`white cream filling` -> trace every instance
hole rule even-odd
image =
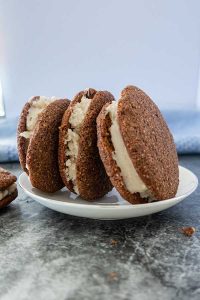
[[[91,102],[91,99],[89,99],[85,96],[82,96],[81,101],[74,106],[70,117],[69,120],[70,126],[71,124],[71,129],[68,129],[66,136],[65,142],[66,146],[66,150],[65,154],[67,159],[66,162],[66,167],[65,171],[66,173],[66,177],[68,181],[72,181],[74,190],[78,195],[79,193],[78,188],[76,182],[76,162],[78,154],[80,136],[79,135],[81,126],[87,113],[89,106]]]
[[[10,195],[15,191],[17,187],[16,183],[14,183],[11,185],[6,189],[2,191],[0,191],[0,201],[4,199],[6,197]]]
[[[20,136],[25,137],[23,138],[29,139],[31,136],[37,122],[39,116],[44,109],[52,102],[56,100],[56,98],[55,97],[49,98],[44,96],[40,96],[39,99],[37,99],[31,103],[31,107],[30,108],[27,116],[26,125],[27,131],[20,133]]]
[[[127,150],[124,143],[120,130],[117,117],[117,107],[118,103],[114,101],[107,108],[107,112],[111,118],[112,124],[110,128],[111,140],[114,148],[114,152],[112,154],[113,158],[116,162],[121,171],[121,175],[122,177],[127,190],[131,193],[140,193],[140,196],[144,198],[149,197],[148,189],[138,174],[135,168],[134,167]]]

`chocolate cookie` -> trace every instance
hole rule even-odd
[[[18,130],[18,138],[17,136],[18,144],[18,151],[20,163],[23,170],[28,174],[28,171],[26,167],[26,156],[29,143],[31,137],[40,114],[51,102],[55,101],[55,98],[49,98],[42,96],[35,96],[31,98],[30,98],[28,102],[25,104],[19,119]]]
[[[55,98],[34,97],[25,105],[20,118],[18,129],[18,149],[21,166],[28,174],[31,182],[33,186],[45,192],[54,192],[60,189],[64,186],[59,172],[58,161],[58,145],[59,127],[61,123],[62,117],[65,111],[68,107],[70,101],[66,99],[55,100]]]
[[[60,173],[64,183],[69,190],[79,195],[84,199],[91,201],[101,197],[111,190],[112,186],[106,173],[102,162],[100,158],[97,146],[97,142],[96,119],[103,105],[107,103],[111,103],[114,99],[110,93],[106,91],[96,91],[93,89],[88,89],[77,94],[71,103],[68,109],[63,116],[62,124],[60,128],[59,139],[59,163]]]
[[[0,167],[0,209],[6,206],[12,202],[17,196],[18,194],[16,182],[17,180],[16,176],[15,176],[9,172],[4,169]]]
[[[133,204],[147,203],[150,200],[162,200],[174,197],[177,191],[179,180],[178,160],[176,149],[173,138],[163,117],[157,106],[153,102],[143,91],[136,87],[132,86],[127,86],[122,92],[118,102],[113,102],[104,106],[99,115],[97,121],[98,144],[100,155],[108,175],[111,181],[123,198]]]

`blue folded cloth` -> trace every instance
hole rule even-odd
[[[192,154],[196,153],[200,154],[200,111],[164,111],[163,114],[174,137],[178,153],[181,154]],[[0,119],[0,162],[18,161],[17,146],[16,138],[17,118],[11,119]]]
[[[178,153],[181,154],[200,154],[200,111],[164,111],[163,114],[174,137]]]
[[[14,161],[18,161],[17,144],[16,138],[17,122],[18,122],[17,118],[9,119],[5,119],[7,118],[3,119],[0,119],[0,162],[7,162]]]

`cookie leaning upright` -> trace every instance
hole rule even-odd
[[[18,194],[16,182],[17,180],[16,176],[15,176],[9,172],[4,169],[0,167],[0,209],[6,206],[12,202],[17,196]]]
[[[28,174],[28,171],[26,167],[26,156],[29,143],[32,131],[33,131],[39,114],[39,108],[41,112],[47,105],[45,101],[44,102],[44,106],[43,108],[41,104],[38,108],[36,105],[40,99],[40,96],[34,96],[25,104],[23,108],[19,119],[18,126],[17,142],[18,144],[18,153],[21,166],[24,171]],[[35,106],[35,110],[37,110],[34,115],[34,111],[32,117],[30,112],[29,114],[29,112],[32,106],[32,111],[34,106]]]
[[[132,204],[146,203],[150,197],[156,200],[162,200],[174,197],[177,191],[179,180],[178,160],[176,149],[173,138],[165,121],[157,106],[153,102],[143,91],[136,87],[132,86],[128,86],[122,91],[121,96],[118,102],[113,102],[112,104],[104,106],[98,118],[97,124],[98,136],[98,146],[102,160],[112,183],[123,197]]]
[[[85,199],[90,201],[101,197],[111,190],[112,186],[106,173],[102,162],[100,158],[97,146],[97,142],[96,119],[104,104],[113,102],[114,98],[108,91],[96,91],[92,89],[88,89],[77,94],[70,105],[63,117],[62,124],[60,128],[59,143],[59,161],[60,173],[64,182],[68,189]]]
[[[18,144],[18,151],[20,163],[23,170],[28,174],[27,166],[26,161],[26,157],[30,140],[31,138],[37,122],[40,115],[46,108],[49,104],[56,100],[56,98],[54,97],[50,98],[43,96],[35,96],[29,99],[29,100],[24,106],[21,113],[18,124],[17,140]]]
[[[60,189],[64,186],[59,172],[58,161],[58,148],[59,128],[64,113],[68,107],[70,101],[66,99],[60,99],[41,97],[34,97],[25,105],[20,118],[18,129],[18,149],[21,166],[28,174],[31,182],[33,186],[45,192],[54,192]]]

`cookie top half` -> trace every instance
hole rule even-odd
[[[140,89],[134,86],[127,86],[122,92],[119,101],[106,106],[102,110],[98,118],[98,144],[102,160],[113,184],[124,198],[132,203],[145,203],[150,198],[161,200],[174,197],[177,191],[179,180],[178,161],[176,149],[173,138],[165,121],[160,111],[153,101]]]
[[[8,171],[0,167],[0,191],[4,190],[5,189],[17,181],[17,177],[16,176],[12,174]]]
[[[16,176],[15,176],[6,170],[0,167],[0,208],[2,208],[6,206],[16,198],[18,193],[17,192],[17,186],[15,182],[17,181],[17,180]]]
[[[96,119],[103,106],[107,103],[111,103],[115,98],[107,91],[97,91],[93,89],[86,89],[88,90],[79,92],[74,98],[63,117],[62,124],[60,128],[59,143],[59,162],[60,172],[63,180],[68,189],[85,199],[90,201],[95,199],[101,197],[111,190],[112,186],[106,172],[102,162],[100,158],[97,146],[97,138]]]

